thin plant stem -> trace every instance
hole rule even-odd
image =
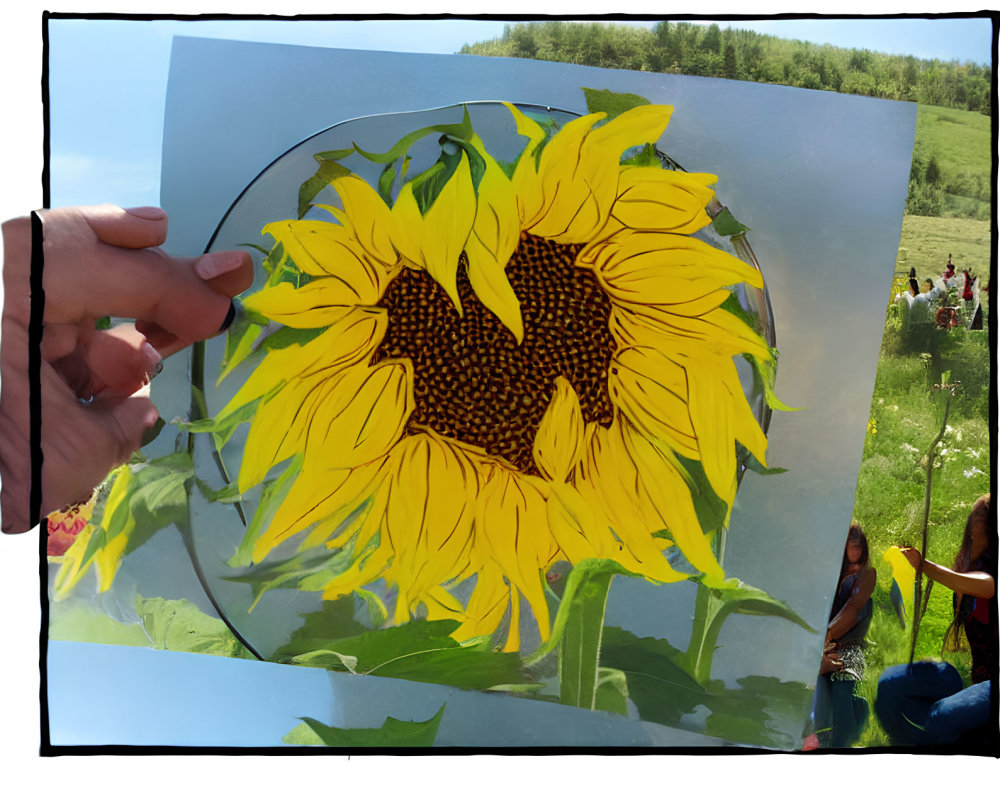
[[[914,616],[911,637],[911,644],[908,664],[913,663],[921,618],[926,607],[927,599],[922,597],[922,589],[923,567],[926,556],[928,543],[928,525],[931,497],[935,452],[938,445],[943,438],[946,430],[951,398],[950,393],[946,399],[940,430],[928,449],[926,456],[926,471],[925,492],[921,538],[921,560],[917,567],[914,582]],[[931,583],[929,580],[927,592],[929,597]]]

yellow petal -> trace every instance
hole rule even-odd
[[[528,477],[502,467],[494,468],[479,494],[476,506],[476,546],[498,565],[528,601],[544,640],[548,638],[550,630],[549,612],[544,593],[541,574],[552,551],[549,539],[545,499],[538,485]],[[516,593],[512,592],[512,602],[516,602]]]
[[[322,401],[331,382],[312,378],[308,380],[292,380],[285,384],[278,393],[259,404],[248,431],[238,478],[238,483],[241,493],[263,481],[272,467],[301,451],[304,446],[306,434],[313,414]]]
[[[422,217],[409,184],[404,185],[393,208],[393,215],[397,230],[395,244],[402,255],[414,266],[425,269],[446,292],[458,311],[462,311],[457,288],[458,261],[471,232],[476,214],[476,200],[468,158],[463,151],[458,167]]]
[[[698,444],[689,406],[687,376],[683,367],[660,352],[650,347],[630,347],[617,352],[612,359],[608,382],[609,395],[612,401],[626,419],[638,428],[646,438],[662,444],[687,457],[698,458]]]
[[[384,536],[391,542],[395,557],[388,574],[399,584],[401,593],[415,600],[432,585],[443,583],[461,573],[463,555],[467,550],[472,531],[478,482],[475,471],[463,453],[441,437],[420,433],[405,437],[392,451]]]
[[[680,474],[663,455],[634,428],[624,421],[622,427],[622,438],[628,457],[635,465],[639,483],[637,489],[642,495],[642,502],[648,502],[660,518],[676,544],[691,564],[705,574],[707,581],[714,583],[723,580],[723,572],[712,551],[709,540],[700,526],[689,487]]]
[[[534,461],[541,475],[548,481],[564,482],[577,464],[581,456],[583,441],[584,423],[577,395],[569,381],[560,376],[555,379],[555,391],[536,432],[533,447]]]
[[[714,492],[730,506],[734,498],[736,488],[737,468],[734,428],[734,401],[731,388],[718,379],[716,371],[723,367],[720,359],[703,359],[697,369],[688,369],[690,416],[698,442],[699,458]]]
[[[586,146],[596,152],[603,151],[611,154],[617,164],[623,152],[633,146],[657,142],[663,134],[672,114],[673,106],[646,104],[627,110],[593,131],[586,141]]]
[[[763,284],[760,272],[739,259],[692,237],[656,231],[625,232],[594,256],[595,273],[610,295],[619,302],[658,306],[691,302],[727,286],[744,282],[760,288]]]
[[[669,354],[682,347],[701,348],[712,354],[730,356],[747,353],[763,361],[770,361],[771,355],[766,343],[759,335],[737,316],[722,308],[717,308],[697,316],[689,316],[673,313],[673,306],[646,306],[630,304],[614,304],[609,325],[616,341],[622,347],[645,345]]]
[[[524,331],[519,302],[506,276],[505,267],[519,244],[520,222],[513,187],[504,172],[484,148],[478,137],[474,137],[473,143],[487,164],[478,188],[476,214],[472,232],[466,243],[465,250],[468,261],[468,276],[472,287],[480,301],[513,333],[519,344],[523,339]]]
[[[385,333],[388,317],[384,309],[356,308],[351,310],[320,335],[304,344],[295,344],[269,352],[234,396],[216,416],[223,417],[269,392],[281,383],[296,379],[304,380],[311,376],[330,375],[348,366],[368,358],[381,341]]]
[[[617,197],[620,157],[628,147],[657,141],[668,123],[671,107],[647,105],[632,109],[599,127],[590,129],[604,115],[600,114],[582,117],[566,125],[552,140],[543,152],[539,168],[545,200],[543,215],[530,229],[532,233],[566,244],[588,242],[604,227]]]
[[[323,588],[322,600],[334,600],[355,591],[378,578],[392,557],[392,550],[384,541],[376,550],[363,561],[356,561],[343,573],[332,580]]]
[[[343,280],[347,286],[362,292],[367,285],[381,286],[386,269],[381,265],[375,266],[369,261],[363,248],[354,238],[349,229],[335,223],[313,220],[283,220],[266,225],[262,232],[270,235],[283,245],[286,254],[302,272],[314,276],[327,276]]]
[[[330,469],[350,468],[373,460],[385,454],[399,439],[413,409],[413,369],[410,360],[382,362],[373,368],[360,366],[346,372],[342,379],[334,384],[312,417],[305,447],[306,463],[317,468]]]
[[[566,557],[571,563],[576,564],[586,559],[604,557],[614,557],[615,548],[611,545],[612,539],[610,532],[606,527],[602,528],[600,521],[591,508],[575,489],[565,484],[552,484],[547,502],[548,523],[553,537]]]
[[[544,202],[535,159],[535,152],[538,146],[545,138],[545,131],[539,124],[525,115],[513,105],[504,103],[514,116],[517,133],[526,136],[529,140],[519,156],[510,182],[514,189],[521,230],[527,230],[536,221],[541,212]]]
[[[604,117],[603,112],[576,118],[565,125],[543,149],[537,171],[543,197],[541,209],[528,229],[532,234],[565,244],[586,242],[604,224],[616,195],[618,159],[611,163],[610,157],[583,160],[581,150],[585,139],[596,122]]]
[[[331,185],[341,198],[344,208],[344,217],[348,220],[355,237],[366,253],[371,254],[384,264],[394,264],[398,258],[393,244],[392,217],[390,210],[374,188],[361,178],[355,175],[349,175],[331,180]]]
[[[500,624],[509,605],[511,592],[510,587],[504,582],[502,572],[495,563],[490,562],[483,565],[478,572],[474,589],[465,610],[466,621],[450,635],[459,643],[475,637],[493,633]]]
[[[360,305],[374,305],[378,303],[385,287],[373,283],[361,288],[352,287],[338,278],[318,278],[297,289],[292,284],[285,282],[264,289],[246,298],[244,304],[248,309],[259,313],[278,323],[300,329],[327,327],[343,317],[352,307]]]
[[[350,470],[304,470],[299,474],[265,530],[254,544],[252,559],[259,564],[274,547],[319,522],[336,528],[368,501],[375,492],[381,463],[375,462]],[[310,543],[317,543],[314,538]]]
[[[626,228],[634,230],[656,230],[684,234],[694,233],[709,224],[711,220],[705,209],[716,193],[706,185],[718,180],[714,175],[693,174],[654,167],[622,167],[619,177],[617,197],[611,213],[613,218]]]
[[[650,579],[662,582],[675,582],[691,577],[672,568],[661,550],[671,544],[671,540],[651,535],[662,531],[663,525],[655,510],[642,503],[645,492],[638,489],[640,484],[635,465],[625,449],[619,426],[613,423],[609,430],[591,423],[588,427],[586,453],[575,475],[574,486],[590,506],[601,510],[616,536],[628,550],[631,557],[629,569]]]

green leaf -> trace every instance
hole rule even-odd
[[[786,468],[774,467],[765,467],[744,446],[737,444],[737,456],[739,461],[745,465],[747,469],[761,475],[775,475],[784,473],[788,471]]]
[[[305,625],[295,634],[290,642],[275,652],[273,659],[342,671],[346,670],[364,674],[451,685],[460,688],[483,690],[516,687],[523,691],[535,686],[522,669],[520,658],[516,653],[498,653],[490,650],[488,636],[461,645],[449,635],[460,624],[452,620],[416,620],[406,624],[347,637],[331,636],[324,626],[329,624],[336,628],[343,624],[343,613],[326,621],[325,611],[307,615]]]
[[[817,631],[786,603],[770,596],[767,592],[748,585],[735,578],[729,578],[722,589],[712,589],[713,593],[722,598],[722,612],[736,613],[759,616],[777,616],[792,622],[812,633]]]
[[[304,579],[319,576],[319,584],[326,584],[349,567],[352,561],[351,554],[343,551],[332,552],[324,548],[317,548],[274,563],[267,561],[234,576],[224,576],[225,580],[250,584],[253,592],[253,600],[247,612],[252,612],[264,593],[272,589],[296,583],[300,589]],[[236,560],[235,556],[228,564],[233,567]]]
[[[244,567],[252,564],[252,552],[258,538],[268,525],[282,503],[301,469],[304,453],[298,453],[289,461],[279,477],[273,481],[266,482],[260,501],[243,538],[237,550],[226,564],[232,567]]]
[[[609,559],[586,559],[575,565],[567,579],[561,602],[548,640],[526,659],[525,663],[529,665],[535,664],[551,652],[558,645],[571,618],[578,617],[583,613],[593,613],[592,602],[600,593],[600,586],[596,591],[587,589],[587,585],[590,581],[604,577],[610,578],[615,574],[634,575],[617,562]]]
[[[649,143],[628,150],[622,155],[621,164],[625,166],[663,167],[663,165],[655,145],[656,144]]]
[[[618,93],[605,89],[601,90],[582,87],[586,100],[587,108],[590,113],[604,112],[609,120],[635,107],[651,104],[649,100],[641,96],[630,93]]]
[[[313,745],[317,744],[330,747],[432,747],[446,706],[444,703],[433,717],[425,721],[403,721],[388,716],[380,728],[364,729],[345,729],[327,726],[310,717],[303,717],[303,724],[297,727],[284,737],[283,741],[288,744]]]
[[[670,645],[666,640],[649,637],[641,638],[621,628],[609,626],[604,629],[601,658],[602,667],[619,671],[626,677],[628,696],[636,706],[642,719],[674,726],[683,716],[707,701],[708,693],[684,667],[685,658],[683,653]]]
[[[764,591],[748,585],[735,578],[728,578],[721,587],[709,587],[703,584],[699,586],[690,644],[685,656],[693,674],[698,680],[707,683],[710,677],[712,659],[719,634],[724,623],[732,613],[762,616],[777,616],[793,622],[811,633],[815,633],[814,629],[783,601],[776,600]]]
[[[626,674],[620,670],[602,667],[598,671],[598,681],[595,699],[594,709],[608,711],[622,715],[628,715],[628,688]]]
[[[109,330],[112,326],[111,320],[109,316],[103,316],[95,321],[95,330]]]
[[[207,418],[191,422],[176,419],[172,422],[182,430],[192,433],[211,433],[217,450],[221,450],[240,424],[252,421],[259,403],[273,395],[284,384],[283,383],[271,390],[268,394],[234,410],[230,413],[222,417]]]
[[[729,507],[713,490],[701,462],[688,459],[679,455],[675,456],[683,469],[682,473],[691,491],[691,496],[700,525],[704,531],[716,531],[725,525],[729,512]]]
[[[741,685],[741,689],[727,689],[721,685],[713,687],[712,696],[705,705],[713,712],[706,720],[705,734],[733,742],[789,750],[796,749],[799,742],[785,730],[799,730],[809,713],[814,691],[804,684],[796,682],[784,682],[772,677],[749,676],[736,681]]]
[[[264,326],[257,322],[252,321],[247,315],[238,315],[234,323],[227,332],[224,353],[221,360],[217,386],[221,383],[235,367],[242,363],[254,353],[254,345],[261,333]]]
[[[712,222],[714,230],[721,236],[729,237],[746,233],[751,229],[737,221],[729,209],[724,206],[720,212],[716,215]]]
[[[242,645],[222,620],[207,615],[186,599],[144,598],[137,595],[135,607],[150,643],[156,649],[254,659],[254,655]]]
[[[741,689],[730,689],[721,681],[714,681],[703,687],[687,670],[685,654],[670,645],[666,640],[649,637],[641,638],[621,628],[606,627],[602,650],[602,665],[618,670],[625,676],[629,698],[635,705],[642,719],[667,725],[677,725],[685,715],[701,706],[710,711],[703,733],[734,742],[786,749],[792,749],[796,743],[782,729],[799,727],[807,715],[812,699],[812,691],[804,683],[784,682],[772,677],[750,676],[738,679]]]
[[[373,163],[387,164],[404,157],[412,145],[429,134],[436,133],[450,136],[462,141],[469,142],[474,134],[467,108],[463,107],[463,119],[461,123],[436,125],[419,129],[408,134],[401,139],[388,151],[384,153],[366,152],[355,144],[355,148],[358,153]]]
[[[315,174],[303,183],[300,187],[298,195],[298,218],[302,219],[309,210],[313,199],[334,179],[352,174],[350,170],[333,160],[320,160],[320,164]]]
[[[133,467],[133,479],[129,495],[130,509],[135,525],[123,554],[128,554],[146,542],[154,534],[186,516],[188,509],[188,495],[186,483],[193,475],[193,466],[190,455],[180,451]]]

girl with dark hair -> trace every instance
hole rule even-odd
[[[869,711],[867,703],[857,690],[865,670],[864,640],[871,621],[873,605],[872,596],[877,579],[876,571],[869,563],[869,550],[866,536],[857,521],[852,521],[844,550],[837,590],[831,610],[814,702],[813,715],[817,746],[839,748],[851,746],[859,737],[867,720]]]
[[[996,599],[998,542],[995,521],[991,513],[991,496],[987,494],[976,500],[968,517],[961,544],[952,569],[924,559],[916,548],[900,548],[915,569],[922,562],[924,575],[953,591],[954,618],[945,636],[944,647],[958,648],[960,632],[964,632],[972,655],[972,685],[966,689],[957,670],[945,661],[927,661],[889,667],[880,677],[875,708],[885,730],[894,744],[935,745],[959,743],[977,751],[992,746],[994,755],[997,747],[996,709],[996,688],[999,648]]]

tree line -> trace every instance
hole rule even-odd
[[[990,115],[992,66],[967,62],[931,60],[809,43],[746,30],[683,22],[660,21],[651,28],[618,24],[547,21],[507,25],[501,38],[462,46],[460,53],[546,60],[612,68],[713,77],[769,83],[921,103],[973,111]]]

